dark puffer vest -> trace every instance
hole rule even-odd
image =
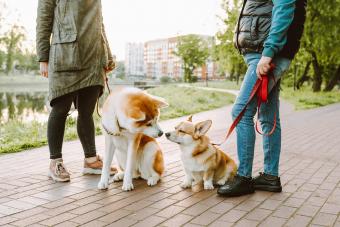
[[[263,45],[269,33],[271,27],[273,3],[271,0],[244,0],[238,22],[236,26],[234,38],[234,44],[241,54],[251,53],[253,52],[258,53],[262,53],[263,49]],[[296,0],[295,7],[294,18],[287,32],[287,41],[285,45],[277,55],[286,58],[293,59],[300,46],[300,40],[302,36],[306,14],[306,8],[307,0]]]

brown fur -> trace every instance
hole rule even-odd
[[[161,176],[164,171],[164,161],[162,152],[159,150],[158,150],[155,157],[153,165],[154,170]]]
[[[231,168],[229,179],[232,179],[236,174],[237,170],[237,166],[233,159],[232,159],[225,153],[219,148],[214,146],[210,143],[210,139],[203,134],[210,128],[211,122],[207,125],[204,123],[210,121],[201,122],[196,125],[192,123],[192,115],[186,121],[182,122],[176,127],[174,133],[178,136],[182,136],[185,134],[190,135],[194,141],[198,142],[196,147],[192,151],[192,158],[196,160],[200,164],[205,166],[207,170],[203,174],[203,180],[205,181],[212,178],[216,182],[224,178],[227,168]],[[191,173],[194,174],[194,172]]]
[[[147,95],[142,92],[140,92],[135,94],[131,94],[127,96],[126,109],[125,111],[127,115],[128,116],[132,118],[137,119],[141,118],[142,116],[141,114],[145,113],[145,119],[136,123],[136,126],[139,127],[145,125],[145,124],[159,115],[158,103]],[[135,108],[131,108],[132,105]]]

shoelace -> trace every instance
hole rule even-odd
[[[55,171],[56,175],[60,175],[61,172],[68,172],[66,168],[62,162],[58,162],[56,163],[56,167]]]

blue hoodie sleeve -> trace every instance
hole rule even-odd
[[[296,0],[273,0],[272,20],[270,31],[268,36],[264,43],[264,49],[262,53],[263,56],[272,57],[272,58],[282,49],[285,44],[287,40],[287,32],[292,22],[294,17],[295,5]]]

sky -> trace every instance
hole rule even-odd
[[[143,42],[160,38],[164,38],[193,33],[207,35],[214,35],[221,27],[221,23],[217,15],[221,15],[222,11],[220,5],[222,0],[102,0],[104,23],[108,40],[113,53],[116,55],[118,60],[123,60],[125,52],[125,44],[128,42]],[[24,26],[27,32],[28,40],[25,45],[33,47],[35,38],[35,30],[36,12],[38,0],[2,0],[7,6],[5,15],[6,23],[16,23]]]

